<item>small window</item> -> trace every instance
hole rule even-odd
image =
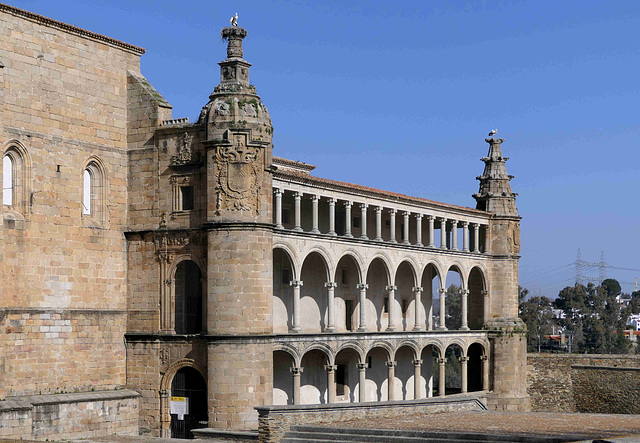
[[[202,329],[202,292],[201,273],[200,269],[196,263],[189,260],[181,262],[177,267],[175,274],[175,332],[179,334],[192,334],[199,333]]]
[[[83,207],[83,215],[90,215],[92,212],[92,180],[91,173],[88,168],[84,170],[83,177],[83,197],[82,201]]]
[[[336,374],[335,375],[336,391],[336,395],[343,396],[347,394],[347,388],[346,390],[347,380],[347,364],[337,364]]]
[[[185,211],[194,209],[194,191],[193,186],[180,186],[181,200],[181,210],[185,210]]]
[[[14,182],[13,177],[14,163],[12,159],[8,154],[3,157],[3,204],[8,206],[12,206],[13,204]]]
[[[95,222],[101,223],[105,223],[107,218],[106,203],[106,176],[105,169],[101,161],[95,157],[89,161],[83,172],[82,197],[82,216],[91,219]]]

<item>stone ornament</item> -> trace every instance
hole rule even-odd
[[[248,117],[257,117],[257,111],[255,105],[251,103],[248,103],[244,104],[241,111],[242,111],[243,116]]]
[[[231,146],[217,146],[215,157],[218,181],[217,186],[217,198],[216,207],[217,211],[255,211],[257,216],[259,209],[260,176],[259,172],[263,154],[261,149],[247,145],[248,133],[233,134],[233,141]]]
[[[195,160],[193,154],[191,147],[192,141],[192,137],[189,133],[185,132],[182,137],[181,144],[177,155],[172,155],[170,164],[173,166],[180,166],[187,165],[191,163]]]
[[[214,103],[214,110],[216,115],[227,116],[231,115],[230,107],[229,103],[225,101],[217,99]]]

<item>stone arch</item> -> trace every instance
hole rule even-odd
[[[438,300],[438,290],[441,286],[438,265],[436,262],[430,261],[424,267],[421,273],[420,286],[422,290],[420,294],[420,303],[415,307],[418,309],[417,320],[417,330],[432,330],[438,325],[434,323],[435,308],[439,309],[437,303],[434,307],[434,300]]]
[[[458,330],[463,329],[465,313],[463,313],[463,301],[465,288],[464,271],[460,264],[454,262],[448,266],[445,276],[445,286],[446,290],[445,294],[445,328],[451,330]],[[453,280],[459,280],[459,283]]]
[[[486,274],[480,266],[476,265],[470,269],[468,276],[468,325],[470,329],[475,330],[481,329],[488,319],[486,317],[488,309],[487,305],[490,300],[486,296],[488,293]]]
[[[365,377],[365,397],[363,401],[384,401],[388,400],[389,384],[388,368],[387,363],[391,360],[391,356],[395,354],[392,344],[382,341],[376,341],[368,347],[365,359],[366,370]]]
[[[170,436],[170,426],[171,422],[170,407],[171,386],[173,379],[178,371],[183,368],[188,367],[193,368],[201,374],[206,383],[208,381],[206,368],[194,360],[189,358],[182,358],[171,363],[162,377],[160,384],[160,406],[161,428],[161,432],[163,436],[168,437]]]
[[[299,367],[299,363],[296,362],[296,358],[285,345],[281,347],[275,347],[273,351],[273,367],[272,371],[273,389],[273,405],[285,405],[294,403],[293,381],[292,379],[291,368]]]
[[[361,349],[353,343],[350,343],[345,346],[341,346],[336,352],[334,362],[335,402],[358,402],[360,397],[359,386],[360,382],[358,365],[363,359]]]
[[[289,354],[293,360],[293,363],[297,366],[299,366],[302,357],[297,348],[294,347],[286,343],[274,343],[273,351],[281,351]]]
[[[403,340],[398,343],[397,344],[392,355],[394,359],[398,349],[402,347],[407,347],[411,348],[414,352],[414,354],[413,358],[417,358],[420,354],[421,350],[421,348],[418,344],[418,343],[412,340]]]
[[[326,404],[328,401],[328,391],[326,371],[325,366],[333,364],[334,356],[329,346],[320,343],[316,343],[306,348],[302,354],[300,366],[302,370],[300,377],[300,404]]]
[[[106,165],[100,157],[92,154],[85,162],[83,166],[83,174],[82,178],[83,188],[82,210],[81,212],[83,219],[102,225],[106,224],[108,220],[108,208],[109,182],[108,171]]]
[[[415,325],[415,310],[416,308],[414,288],[418,287],[418,269],[413,261],[407,258],[398,264],[395,270],[393,281],[393,285],[395,289],[394,300],[394,305],[392,310],[395,315],[395,329],[406,331],[413,329]]]
[[[424,273],[430,265],[435,271],[435,275],[434,277],[438,276],[438,283],[440,287],[444,287],[443,272],[442,265],[436,260],[431,259],[427,262],[422,269],[423,276],[424,278]]]
[[[360,254],[355,250],[350,248],[344,251],[343,251],[340,257],[336,263],[340,264],[339,263],[343,258],[347,257],[351,257],[354,261],[356,265],[358,273],[358,282],[361,283],[365,281],[364,274],[364,261]]]
[[[334,293],[334,324],[336,332],[341,332],[356,331],[360,326],[360,310],[363,309],[363,313],[366,313],[366,300],[361,308],[360,292],[361,284],[363,284],[362,273],[362,262],[357,254],[347,251],[341,255],[336,264],[334,278],[336,285]]]
[[[466,288],[467,279],[466,278],[468,274],[465,268],[462,264],[457,261],[453,261],[455,262],[450,263],[447,269],[446,273],[444,273],[445,279],[446,281],[446,275],[450,272],[456,272],[459,274],[462,288]]]
[[[161,303],[161,318],[169,319],[169,329],[176,332],[176,313],[177,307],[176,300],[178,285],[179,284],[176,280],[176,272],[181,264],[188,261],[195,263],[200,273],[200,295],[201,301],[199,306],[200,310],[200,330],[202,330],[204,318],[204,314],[206,311],[206,295],[207,293],[205,273],[206,268],[200,256],[193,254],[178,254],[171,262],[168,269],[168,280],[164,283],[168,283],[169,295],[167,303]]]
[[[325,285],[329,279],[329,271],[328,264],[325,257],[319,252],[314,250],[308,253],[305,257],[303,261],[300,273],[300,280],[302,284],[300,288],[300,325],[302,332],[313,333],[319,333],[327,329],[328,325],[328,303],[327,290]]]
[[[7,219],[22,220],[28,216],[31,206],[32,185],[31,181],[32,161],[29,153],[25,145],[20,140],[12,139],[4,144],[2,159],[4,165],[4,159],[7,158],[11,161],[11,167],[12,179],[10,185],[11,201],[9,206],[5,200],[3,191],[3,205],[5,205],[5,216]]]
[[[287,244],[279,243],[273,247],[272,261],[273,289],[272,303],[273,311],[273,333],[288,333],[293,327],[293,289],[290,283],[299,279],[300,274],[295,261],[295,253]]]
[[[332,259],[331,253],[322,246],[318,245],[314,245],[307,253],[302,261],[302,267],[304,264],[304,262],[309,255],[313,253],[316,253],[320,255],[324,261],[326,268],[327,272],[325,281],[331,281],[335,268],[335,264]]]
[[[358,353],[359,359],[359,363],[364,363],[366,355],[365,350],[361,344],[355,341],[351,341],[340,344],[336,350],[336,356],[340,352],[346,349],[351,349]]]
[[[365,302],[366,312],[366,317],[370,320],[367,326],[374,331],[384,331],[388,326],[388,314],[389,316],[387,292],[392,280],[391,270],[388,266],[388,262],[381,257],[376,257],[370,261],[366,272],[367,298]]]
[[[301,361],[304,355],[314,350],[317,350],[322,352],[327,356],[328,364],[333,364],[335,356],[335,352],[334,351],[329,344],[317,342],[314,342],[305,347],[301,353],[300,351],[301,357]]]
[[[391,258],[384,252],[377,251],[371,258],[367,264],[366,268],[368,273],[368,271],[372,262],[377,259],[381,260],[385,265],[388,272],[387,277],[388,281],[391,281],[391,269],[393,269],[392,262]]]
[[[473,341],[466,350],[468,376],[467,377],[467,392],[481,391],[488,387],[485,386],[485,378],[487,381],[489,377],[485,377],[484,371],[488,370],[488,363],[486,366],[484,361],[488,358],[487,351],[487,347],[482,343],[478,341]]]
[[[393,374],[393,391],[390,400],[407,400],[414,399],[414,384],[421,382],[415,378],[414,363],[418,358],[416,350],[416,344],[407,340],[397,345],[392,360],[395,364]]]
[[[463,392],[463,376],[462,372],[464,369],[461,359],[465,358],[464,352],[467,349],[463,341],[461,345],[459,340],[452,340],[448,345],[445,351],[445,357],[446,361],[445,366],[445,394],[451,394]]]
[[[292,265],[292,279],[298,279],[300,274],[301,263],[294,247],[285,242],[275,242],[272,247],[273,250],[280,249],[284,251],[289,259]]]

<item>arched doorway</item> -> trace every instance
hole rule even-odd
[[[206,382],[200,372],[192,367],[184,367],[177,371],[172,381],[171,388],[170,408],[171,416],[171,422],[170,426],[172,438],[194,439],[191,429],[204,428],[208,426],[207,403],[207,391]]]
[[[203,308],[201,272],[199,267],[194,261],[186,260],[179,263],[175,272],[175,330],[177,334],[196,334],[202,331],[202,316]]]

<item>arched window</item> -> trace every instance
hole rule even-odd
[[[82,189],[82,216],[99,224],[103,224],[107,222],[106,200],[107,196],[107,183],[106,170],[101,160],[96,157],[92,157],[86,165],[83,172]]]
[[[178,264],[175,275],[175,331],[179,334],[195,334],[201,332],[202,328],[202,292],[201,273],[200,269],[196,263],[190,260],[186,260]]]
[[[9,206],[13,206],[14,181],[13,179],[14,163],[10,155],[5,155],[3,158],[3,204]]]

